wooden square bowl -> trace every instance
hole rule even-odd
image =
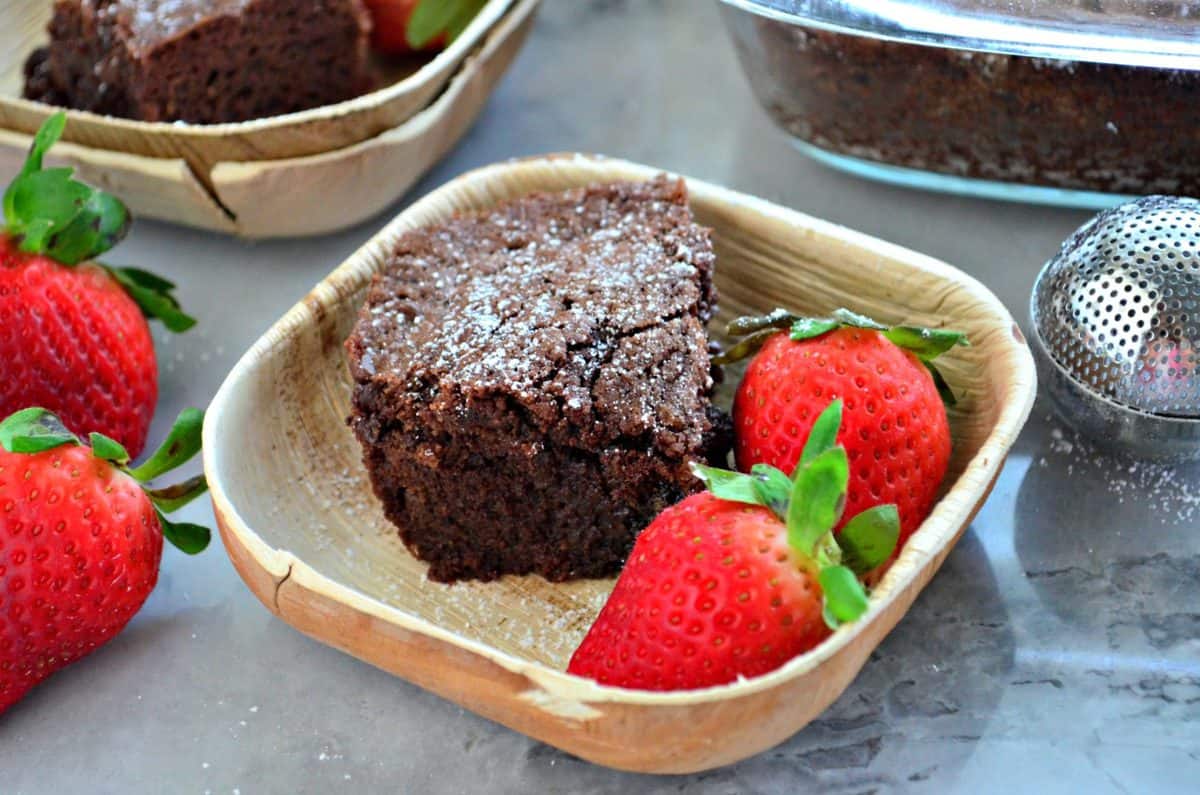
[[[393,202],[454,145],[478,115],[494,87],[514,59],[531,28],[539,0],[490,0],[461,36],[446,49],[413,69],[401,70],[392,84],[354,99],[301,112],[233,124],[148,123],[69,109],[63,141],[51,150],[52,165],[73,165],[84,180],[117,194],[138,215],[254,238],[323,234],[362,221]],[[0,177],[9,178],[18,171],[36,128],[58,108],[21,98],[23,61],[43,40],[51,9],[51,0],[0,0]]]
[[[958,348],[938,361],[960,400],[950,415],[955,450],[941,500],[871,596],[868,614],[771,674],[724,686],[688,692],[652,693],[605,687],[564,673],[566,663],[607,596],[612,581],[547,582],[539,577],[508,577],[498,582],[443,585],[426,580],[425,566],[407,553],[372,495],[357,443],[346,425],[351,387],[342,346],[368,283],[403,231],[536,190],[559,190],[605,180],[651,178],[655,169],[597,157],[553,156],[496,165],[460,177],[411,206],[289,311],[237,364],[212,403],[204,430],[204,458],[221,535],[236,568],[259,599],[286,622],[316,638],[442,695],[486,717],[596,763],[629,770],[680,773],[729,764],[780,743],[819,714],[842,692],[883,637],[901,619],[983,502],[1032,406],[1036,386],[1033,362],[1021,333],[997,298],[973,278],[941,262],[775,205],[696,180],[688,180],[696,219],[714,230],[722,318],[781,306],[821,314],[843,305],[885,321],[949,326],[969,332],[972,347]]]

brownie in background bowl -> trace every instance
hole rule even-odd
[[[76,109],[146,121],[182,121],[192,123],[238,122],[299,111],[352,98],[371,89],[368,67],[369,16],[361,0],[56,0],[49,29],[50,45],[32,53],[26,65],[25,98]]]
[[[727,424],[713,407],[706,323],[715,309],[710,233],[691,219],[684,182],[660,177],[652,182],[596,185],[559,194],[536,194],[404,235],[371,286],[347,348],[355,385],[350,423],[361,444],[375,492],[411,553],[430,564],[429,577],[442,581],[536,573],[552,580],[610,575],[619,570],[638,532],[661,510],[702,485],[690,473],[691,462],[717,459],[728,445]]]

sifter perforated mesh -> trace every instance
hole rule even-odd
[[[1078,382],[1114,402],[1146,413],[1200,419],[1200,200],[1152,195],[1104,212],[1074,233],[1047,265],[1037,283],[1032,303],[1033,321],[1049,356]]]

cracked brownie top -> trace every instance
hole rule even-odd
[[[633,438],[675,456],[691,451],[709,428],[705,416],[711,384],[704,326],[715,306],[711,275],[714,260],[708,230],[693,223],[683,182],[661,176],[650,182],[596,185],[559,194],[536,194],[402,236],[389,263],[375,278],[348,346],[354,378],[398,399],[427,427],[451,429],[493,416],[495,399],[520,406],[526,421],[556,441],[595,446]]]

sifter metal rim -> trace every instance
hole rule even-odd
[[[1094,390],[1079,380],[1049,352],[1041,334],[1041,319],[1036,305],[1044,280],[1052,264],[1052,260],[1043,267],[1036,280],[1031,294],[1029,307],[1030,327],[1029,341],[1038,369],[1038,376],[1059,415],[1071,426],[1103,447],[1129,453],[1139,457],[1170,461],[1180,461],[1200,458],[1200,419],[1155,414],[1116,402]]]

